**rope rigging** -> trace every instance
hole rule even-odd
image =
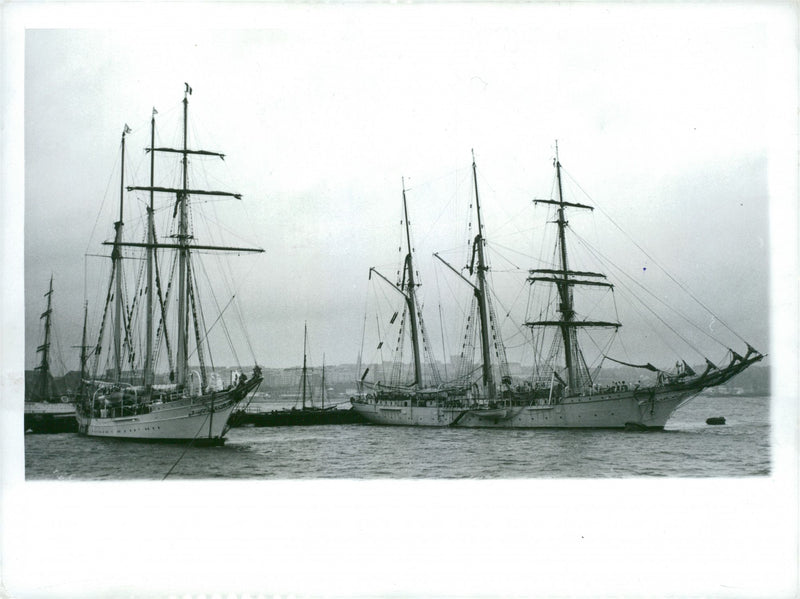
[[[684,285],[643,248],[590,196],[570,174],[562,169],[570,179],[587,198],[589,198],[614,226],[650,260],[671,280],[683,291],[712,316],[718,321],[731,333],[744,343],[748,342],[742,337],[715,313],[703,302],[693,294],[688,287]]]

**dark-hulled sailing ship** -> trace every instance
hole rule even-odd
[[[53,287],[53,278],[51,275],[48,291],[44,294],[47,299],[46,309],[40,316],[40,320],[44,320],[43,341],[37,348],[37,353],[41,354],[40,364],[34,369],[34,378],[31,390],[24,405],[24,424],[25,430],[35,433],[52,433],[73,432],[77,431],[77,423],[75,417],[75,406],[69,393],[59,392],[50,368],[50,362],[53,307],[52,303]]]
[[[290,408],[264,411],[255,409],[251,405],[247,405],[236,411],[232,417],[232,426],[254,426],[258,427],[345,424],[359,423],[364,421],[354,409],[341,409],[335,404],[329,403],[326,407],[325,366],[323,357],[322,376],[320,391],[320,404],[316,405],[313,398],[313,394],[309,378],[307,347],[308,338],[307,325],[304,325],[303,365],[301,370],[299,399],[301,403],[300,407],[294,406]]]

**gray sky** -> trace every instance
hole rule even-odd
[[[258,362],[270,366],[290,366],[301,362],[303,321],[308,320],[315,363],[356,362],[371,265],[392,277],[397,265],[401,214],[401,177],[405,177],[417,258],[431,337],[439,339],[438,302],[446,274],[435,270],[431,254],[465,244],[463,221],[469,202],[470,148],[476,151],[487,235],[517,267],[534,267],[526,257],[539,254],[542,214],[529,200],[551,194],[554,140],[558,139],[562,164],[597,205],[725,321],[763,352],[768,346],[769,228],[768,224],[771,99],[777,85],[769,13],[750,7],[639,7],[620,4],[582,6],[298,7],[259,11],[251,29],[241,29],[221,18],[219,30],[195,26],[167,33],[135,24],[122,28],[28,30],[25,42],[25,298],[26,368],[35,365],[44,290],[51,272],[55,276],[57,328],[68,368],[77,368],[77,355],[64,348],[79,344],[84,286],[84,253],[102,253],[101,241],[111,239],[118,185],[119,139],[125,122],[133,128],[127,148],[141,170],[128,176],[146,185],[145,153],[151,107],[159,109],[159,134],[170,140],[167,126],[179,112],[185,80],[195,89],[189,106],[201,147],[227,153],[225,164],[212,166],[215,184],[243,194],[243,199],[213,206],[230,229],[229,243],[264,247],[263,256],[237,258],[238,294]],[[600,215],[572,222],[585,227],[600,250],[636,271],[648,266],[604,232]],[[106,266],[99,258],[87,258],[89,313],[97,312]],[[455,312],[445,317],[447,338],[454,338],[461,322]],[[644,343],[642,360],[669,359]],[[642,338],[631,323],[631,345]],[[242,342],[241,362],[251,363]],[[494,256],[495,269],[507,263]]]

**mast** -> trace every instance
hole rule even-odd
[[[122,258],[120,244],[122,242],[123,224],[124,190],[125,135],[131,130],[126,124],[123,131],[121,145],[120,190],[119,219],[115,224],[115,240],[112,252],[112,260],[116,277],[115,282],[114,336],[114,382],[120,382],[122,373],[121,362],[121,331],[123,314],[122,291]]]
[[[188,161],[187,146],[188,128],[188,97],[190,89],[187,83],[183,101],[183,143],[182,166],[182,187],[177,196],[179,214],[178,241],[179,260],[178,277],[179,286],[178,293],[178,329],[177,366],[177,386],[182,389],[186,383],[188,367],[188,330],[187,307],[187,264],[189,257],[189,253],[187,245],[187,217]]]
[[[572,389],[577,387],[577,376],[573,349],[577,350],[577,333],[575,328],[569,325],[574,319],[573,294],[568,282],[570,277],[568,268],[567,249],[565,237],[565,231],[567,223],[564,214],[564,207],[561,177],[561,167],[558,155],[558,148],[556,143],[555,157],[558,197],[559,205],[557,222],[559,251],[562,282],[556,283],[561,301],[559,309],[563,323],[561,327],[561,332],[564,344],[564,353],[569,385]]]
[[[478,301],[481,330],[481,340],[483,364],[483,382],[488,391],[488,399],[493,400],[496,396],[496,386],[494,382],[489,341],[489,320],[487,312],[486,274],[488,268],[485,261],[483,231],[482,227],[474,152],[472,166],[477,214],[478,230],[473,246],[473,256],[477,253],[478,261],[477,276],[478,286],[475,292]]]
[[[325,384],[325,354],[323,354],[322,371],[322,379],[321,384],[322,388],[321,393],[321,406],[324,410],[325,392],[326,391]]]
[[[154,193],[151,188],[149,206],[147,212],[147,241],[148,245],[147,252],[147,284],[146,307],[147,316],[146,321],[146,344],[144,374],[144,384],[147,389],[152,385],[153,379],[152,355],[153,351],[153,266],[155,249],[154,228]],[[150,163],[150,188],[154,186],[154,147],[155,115],[157,111],[153,108],[151,120]]]
[[[560,319],[555,321],[544,321],[528,322],[526,326],[557,326],[560,330],[564,348],[564,358],[567,375],[567,383],[573,392],[591,381],[583,361],[577,338],[577,329],[588,327],[610,327],[617,328],[622,325],[615,322],[593,321],[576,321],[573,300],[573,286],[578,285],[613,287],[610,283],[581,279],[575,277],[596,277],[605,278],[605,274],[582,271],[573,271],[569,269],[565,231],[568,225],[565,215],[565,207],[593,210],[593,207],[577,203],[565,202],[563,198],[561,174],[561,166],[558,155],[558,147],[556,142],[556,154],[553,162],[556,169],[558,200],[534,200],[534,203],[543,203],[557,206],[557,219],[555,223],[558,227],[557,247],[559,259],[558,269],[539,269],[530,271],[529,282],[541,281],[555,284],[558,290]],[[538,274],[549,275],[543,277]]]
[[[44,318],[45,322],[44,327],[44,339],[42,344],[37,347],[37,352],[43,353],[40,364],[36,369],[40,372],[35,389],[34,399],[48,399],[50,394],[50,380],[49,357],[50,340],[51,318],[52,309],[53,277],[51,273],[49,289],[44,295],[47,299],[47,310],[40,315],[40,319]]]
[[[200,195],[226,196],[241,199],[241,194],[214,190],[190,189],[188,183],[188,155],[214,156],[224,159],[224,154],[203,150],[193,150],[188,148],[188,95],[192,95],[192,88],[186,83],[183,104],[183,142],[181,148],[153,147],[154,136],[151,132],[151,152],[165,152],[181,154],[182,184],[179,188],[157,186],[153,185],[153,159],[151,155],[151,184],[147,186],[127,186],[127,191],[143,191],[154,192],[175,194],[176,200],[173,216],[178,216],[178,231],[175,236],[175,243],[156,243],[154,226],[150,227],[147,243],[137,243],[117,241],[114,245],[118,247],[131,247],[148,248],[154,255],[157,248],[178,250],[178,346],[176,350],[176,382],[179,388],[185,388],[188,377],[188,350],[189,306],[194,296],[191,289],[190,274],[190,258],[192,249],[205,250],[243,252],[264,252],[259,248],[233,247],[191,244],[190,239],[188,217],[188,197],[195,194]],[[152,384],[152,356],[151,354],[149,378]],[[194,332],[199,333],[196,319]],[[200,386],[205,387],[205,375]],[[153,265],[157,270],[157,265],[153,259]],[[152,223],[152,214],[148,220]],[[198,354],[202,351],[198,345]],[[164,311],[162,306],[162,320]]]
[[[82,339],[80,349],[80,373],[79,394],[81,394],[86,376],[86,365],[88,357],[86,351],[88,347],[86,342],[87,332],[88,306],[88,301],[85,301],[84,308],[84,319],[82,333]]]
[[[303,357],[302,380],[302,407],[305,411],[306,388],[307,376],[307,323],[304,322],[304,344]]]
[[[405,273],[407,277],[407,287],[406,300],[409,312],[414,362],[414,380],[415,384],[418,389],[422,387],[422,373],[419,343],[419,337],[417,317],[417,307],[415,293],[415,283],[412,256],[412,250],[410,242],[410,232],[407,209],[406,192],[403,179],[403,203],[408,253],[405,259]]]

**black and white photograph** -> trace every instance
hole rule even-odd
[[[793,3],[292,3],[10,4],[3,6],[2,273],[2,597],[795,597],[798,585],[797,8]]]

